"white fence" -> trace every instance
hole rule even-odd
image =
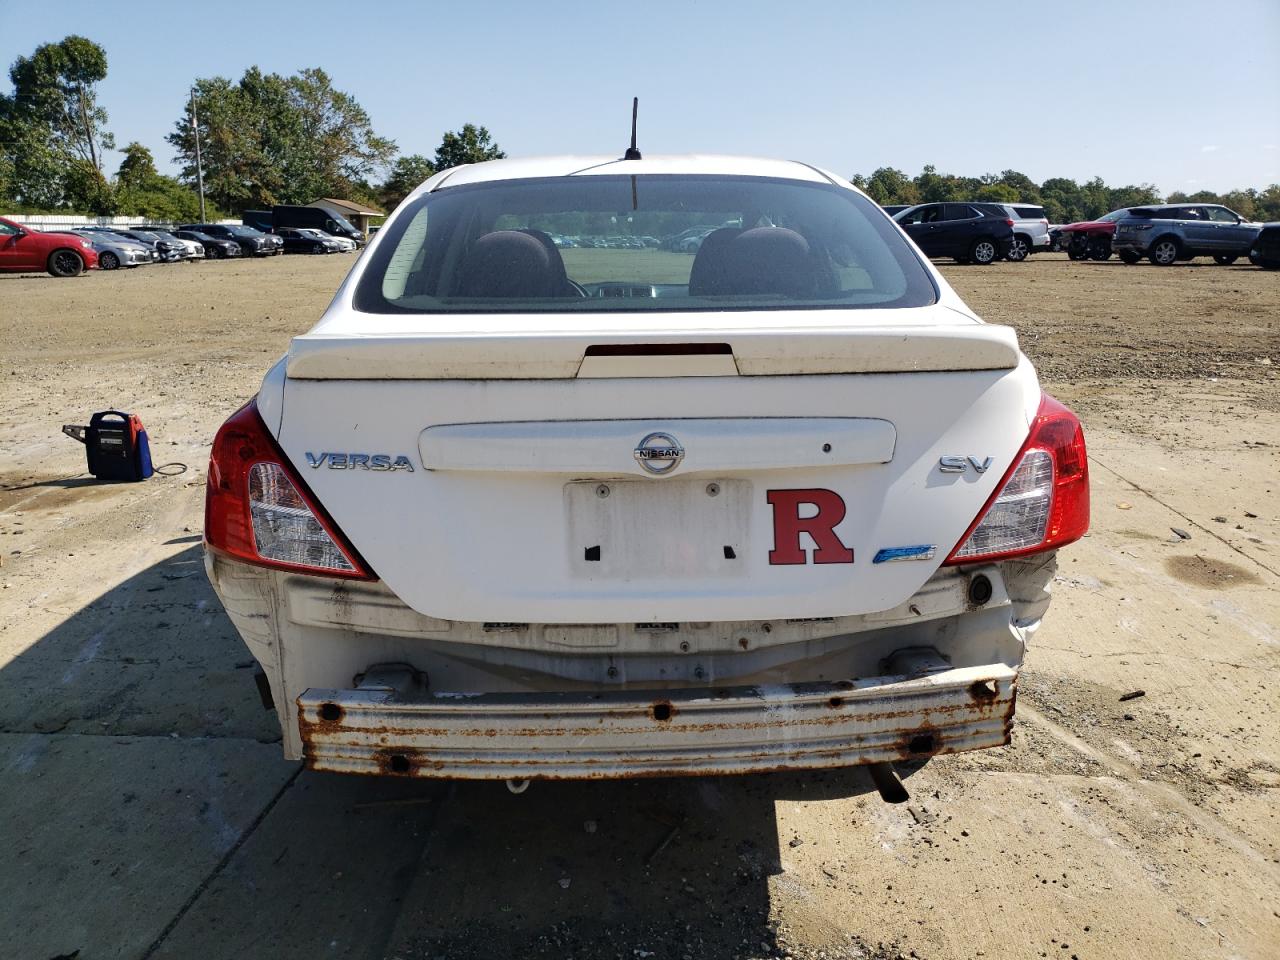
[[[148,225],[162,227],[173,226],[171,222],[153,220],[142,217],[90,217],[73,215],[53,214],[42,215],[0,214],[9,219],[38,231],[48,231],[71,230],[90,225],[124,228],[144,227]],[[241,221],[234,219],[227,219],[214,222],[232,225],[239,225]]]

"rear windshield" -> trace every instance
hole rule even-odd
[[[697,176],[587,176],[505,181],[446,188],[420,197],[387,226],[354,294],[357,309],[373,313],[558,312],[616,310],[717,310],[925,306],[936,301],[936,290],[920,259],[875,204],[852,191],[834,186],[764,178]]]
[[[1043,207],[1027,206],[1017,206],[1013,208],[1016,216],[1021,219],[1044,219],[1046,215]]]

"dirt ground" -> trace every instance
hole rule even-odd
[[[516,797],[499,785],[376,780],[307,773],[281,759],[274,719],[257,701],[250,660],[203,577],[199,546],[205,461],[216,426],[255,389],[268,364],[317,317],[353,260],[339,256],[149,267],[70,280],[0,274],[0,947],[1,958],[545,958],[894,957],[931,958],[1277,958],[1280,937],[1280,275],[1201,261],[1166,269],[1038,256],[1025,264],[943,268],[965,298],[986,319],[1013,324],[1051,391],[1082,413],[1091,449],[1093,533],[1063,553],[1054,604],[1028,655],[1011,747],[937,759],[904,772],[911,801],[885,805],[861,771],[729,779],[538,784]],[[99,486],[84,476],[83,450],[59,430],[109,406],[139,413],[151,433],[156,463],[186,463],[186,471],[135,485]]]

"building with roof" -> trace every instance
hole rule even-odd
[[[373,220],[383,220],[388,215],[380,210],[354,201],[331,198],[323,198],[312,202],[308,206],[325,209],[346,219],[362,233],[367,239],[371,232],[370,225]]]

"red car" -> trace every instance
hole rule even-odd
[[[24,226],[6,218],[0,217],[0,271],[23,272],[47,272],[54,277],[73,277],[97,265],[97,255],[89,241],[73,233],[40,232]]]
[[[1112,256],[1112,241],[1116,228],[1116,221],[1129,214],[1129,207],[1110,212],[1096,220],[1072,223],[1060,228],[1061,244],[1072,260],[1085,260],[1089,259],[1104,261]]]

